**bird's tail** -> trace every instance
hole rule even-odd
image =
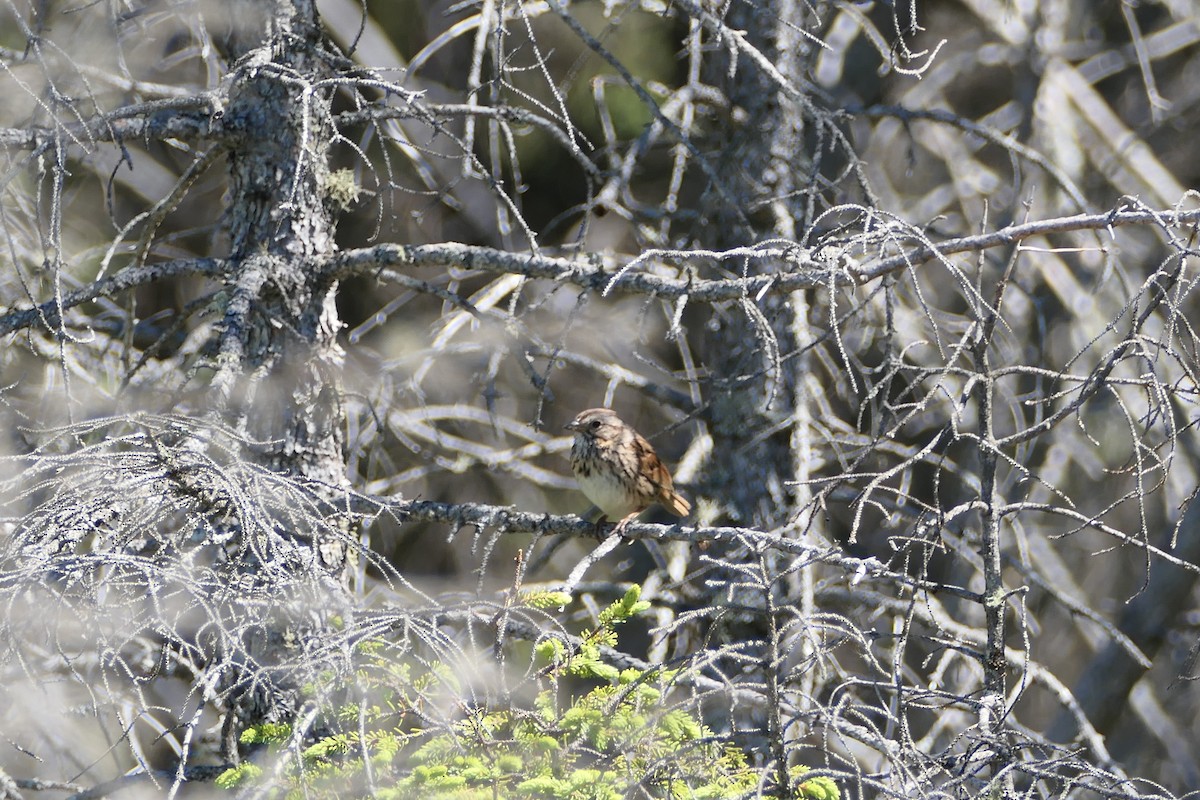
[[[681,517],[685,517],[691,512],[691,506],[689,502],[679,494],[672,490],[669,495],[663,498],[663,506],[669,511],[675,515]]]

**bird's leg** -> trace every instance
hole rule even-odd
[[[616,524],[613,533],[621,534],[631,521],[637,518],[644,509],[638,509],[627,515]]]

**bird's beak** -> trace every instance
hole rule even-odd
[[[578,420],[574,420],[563,427],[566,430],[575,431],[579,429]]]

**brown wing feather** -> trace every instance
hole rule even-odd
[[[652,500],[659,503],[670,512],[680,517],[688,516],[691,509],[689,502],[674,490],[671,474],[647,440],[635,432],[635,445],[638,451],[641,468],[640,473],[650,485],[650,493]]]

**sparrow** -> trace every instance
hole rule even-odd
[[[641,512],[654,503],[659,503],[675,516],[684,517],[690,513],[690,503],[675,491],[670,473],[648,441],[609,408],[593,408],[581,412],[565,428],[574,433],[571,460],[572,469],[583,493],[604,515],[599,522],[609,518],[619,519],[613,532],[620,533]]]

